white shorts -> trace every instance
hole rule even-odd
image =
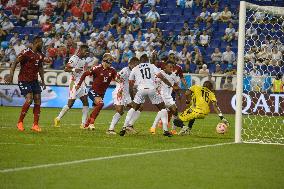
[[[75,85],[70,85],[69,88],[69,99],[77,99],[87,95],[88,94],[86,86],[82,86],[76,91],[75,87],[77,86]]]
[[[172,106],[175,105],[175,102],[171,96],[162,96],[163,102],[164,100],[165,105],[167,108]]]
[[[137,104],[141,104],[145,102],[145,97],[148,96],[152,104],[159,104],[163,102],[163,100],[161,96],[162,95],[159,95],[157,91],[155,90],[157,89],[140,89],[142,90],[138,90],[135,96],[134,101]]]
[[[115,89],[112,93],[112,97],[114,105],[119,105],[126,106],[132,102],[131,98],[129,94],[123,94],[121,98],[118,98],[117,93],[119,92],[116,90]]]

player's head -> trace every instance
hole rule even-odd
[[[174,64],[172,61],[167,61],[166,64],[165,69],[164,69],[166,73],[170,74],[171,73],[173,72]]]
[[[109,53],[105,53],[103,56],[102,63],[104,67],[110,67],[112,62],[113,62],[113,58],[111,54]]]
[[[143,63],[148,63],[149,62],[149,58],[148,58],[147,54],[143,54],[140,58],[140,62]]]
[[[210,90],[212,91],[213,89],[213,85],[211,81],[205,81],[203,85],[203,87],[205,87]]]
[[[132,57],[129,61],[128,65],[131,70],[137,65],[139,64],[139,59],[136,57]]]
[[[86,45],[84,44],[80,46],[79,53],[79,57],[80,55],[82,59],[83,58],[87,56],[89,52],[89,47]]]
[[[42,38],[39,36],[35,36],[33,39],[33,43],[32,43],[34,48],[38,51],[41,51],[43,44]]]

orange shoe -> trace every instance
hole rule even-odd
[[[172,130],[170,131],[172,135],[177,135],[177,131],[176,130]]]
[[[23,123],[24,122],[18,122],[17,127],[18,131],[22,131],[21,132],[25,130]]]
[[[33,131],[37,132],[41,132],[41,128],[38,126],[40,125],[34,124],[32,128],[30,129]]]

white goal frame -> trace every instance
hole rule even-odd
[[[264,11],[276,15],[284,15],[284,7],[266,6],[261,6],[250,3],[244,1],[240,1],[239,18],[239,27],[238,42],[238,46],[237,67],[237,76],[236,97],[236,103],[235,124],[235,143],[242,143],[242,110],[243,88],[244,65],[245,41],[245,36],[246,30],[245,32],[246,16],[246,11],[248,8],[251,9],[263,10]]]

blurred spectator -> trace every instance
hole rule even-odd
[[[43,43],[43,47],[45,47],[50,45],[51,42],[52,44],[52,40],[48,32],[44,32],[44,36],[42,38]]]
[[[102,59],[102,57],[105,52],[104,48],[100,47],[102,46],[96,46],[98,47],[94,48],[94,52],[93,52],[95,57],[99,58],[97,59]]]
[[[208,47],[210,39],[210,38],[206,31],[204,30],[202,34],[201,36],[200,34],[200,38],[199,41],[200,45],[204,47]]]
[[[47,19],[48,19],[51,17],[45,14],[47,13],[43,12],[41,16],[40,14],[38,21],[39,21],[39,25],[41,26],[46,23]]]
[[[132,51],[130,50],[128,46],[126,46],[124,52],[123,50],[122,59],[123,62],[128,62],[128,60],[130,60],[134,55]]]
[[[216,64],[216,68],[214,73],[217,74],[223,74],[223,72],[221,68],[220,64]]]
[[[275,78],[275,80],[274,78],[272,82],[271,91],[274,93],[283,93],[284,91],[284,81],[282,80],[282,76],[283,77],[281,73],[278,73]]]
[[[203,57],[197,45],[196,47],[195,45],[194,49],[195,50],[191,52],[190,59],[192,63],[194,63],[198,65],[202,65],[203,63]]]
[[[222,62],[230,64],[233,64],[235,61],[235,53],[232,51],[230,46],[228,46],[227,45],[226,50],[227,51],[223,52],[222,57]]]
[[[95,31],[95,28],[94,28],[92,20],[88,20],[86,25],[86,29],[85,30],[84,35],[89,35]]]
[[[74,18],[75,19],[82,18],[83,16],[82,8],[81,7],[79,1],[77,4],[72,7],[70,11],[72,15]]]
[[[19,36],[18,32],[14,32],[13,38],[12,36],[9,42],[11,45],[14,45],[15,43],[19,38]]]
[[[232,76],[228,76],[226,80],[226,82],[223,86],[223,90],[232,91],[233,91],[233,85],[232,80]]]
[[[101,10],[102,12],[106,12],[110,11],[112,7],[112,2],[111,4],[110,0],[103,0],[101,3]]]
[[[187,39],[187,35],[186,37],[184,30],[182,29],[180,33],[177,37],[176,43],[177,45],[181,45],[181,46],[185,45]]]
[[[110,53],[114,59],[115,62],[119,63],[120,56],[120,52],[119,51],[115,45],[114,45],[110,48],[110,50],[111,48]]]
[[[28,10],[28,14],[30,19],[38,19],[38,17],[40,14],[39,9],[39,5],[37,5],[37,0],[32,0],[30,4],[29,5],[29,6],[27,10]]]
[[[106,48],[107,44],[104,36],[101,32],[99,35],[99,37],[96,41],[96,46],[98,46],[102,48],[102,49]]]
[[[225,74],[230,75],[235,75],[236,73],[236,68],[232,65],[234,64],[228,64],[226,71],[225,69]]]
[[[261,11],[256,11],[254,15],[253,14],[254,20],[254,22],[258,22],[262,23],[264,21],[265,17],[266,17],[265,12]]]
[[[202,67],[203,68],[199,70],[199,74],[201,74],[208,75],[209,73],[209,69],[207,69],[207,65],[205,64],[203,64]]]
[[[182,29],[186,35],[189,35],[190,33],[190,29],[189,25],[187,21],[184,21],[183,28]]]
[[[137,0],[135,0],[133,4],[132,3],[131,12],[130,10],[129,14],[138,14],[136,13],[140,14],[140,11],[142,7],[142,4]]]
[[[169,54],[174,54],[176,57],[178,53],[176,48],[176,44],[174,42],[171,46],[171,51],[170,49]]]
[[[18,25],[22,27],[27,26],[31,26],[32,24],[32,20],[31,22],[28,18],[28,11],[26,10],[22,10],[17,22],[18,22]]]
[[[160,0],[148,0],[146,4],[144,5],[147,6],[154,6],[160,2]]]
[[[228,7],[229,6],[225,6],[224,11],[221,12],[220,16],[220,20],[223,22],[227,22],[231,20],[232,14]]]
[[[140,57],[144,54],[148,54],[144,51],[144,47],[142,46],[137,50],[139,51],[135,51],[135,54],[138,59],[140,59]]]
[[[43,27],[41,27],[43,32],[50,32],[52,30],[53,26],[53,25],[50,21],[50,19],[45,20],[47,21],[41,26]]]
[[[26,49],[26,46],[23,45],[21,40],[19,39],[18,39],[13,47],[17,56],[21,53],[22,50]]]
[[[125,14],[124,12],[123,17],[122,16],[120,20],[121,26],[122,27],[128,27],[131,22],[131,19],[126,12]]]
[[[196,43],[196,36],[193,31],[190,31],[190,35],[188,35],[188,44],[191,45],[195,45]]]
[[[206,22],[206,25],[204,29],[210,37],[211,37],[214,30],[214,29],[211,22]]]
[[[59,34],[56,34],[53,40],[54,46],[56,48],[58,48],[62,46],[63,44],[64,46],[63,40]]]
[[[200,30],[199,24],[198,23],[194,23],[194,25],[193,29],[194,35],[199,37],[201,31]]]
[[[129,30],[126,30],[126,32],[124,36],[125,40],[130,44],[132,44],[134,41],[133,35],[131,34]]]
[[[269,64],[270,61],[272,56],[270,50],[269,52],[268,47],[267,45],[263,45],[261,48],[261,50],[256,54],[257,62],[256,61],[257,65],[268,64]]]
[[[212,63],[216,64],[217,67],[217,64],[220,64],[222,60],[222,54],[219,49],[220,48],[215,48],[213,53],[211,55],[211,59]]]
[[[168,52],[165,45],[162,45],[161,49],[158,53],[158,59],[160,60],[164,59],[168,56]]]
[[[273,48],[272,53],[271,65],[278,66],[282,66],[283,55],[282,54],[279,50],[278,52],[278,50],[275,46],[275,48]]]
[[[130,30],[130,31],[135,32],[141,29],[142,23],[142,21],[139,15],[139,13],[136,13],[134,18],[131,19]]]
[[[82,35],[84,33],[85,29],[85,24],[83,23],[81,18],[78,18],[77,22],[75,24],[76,30]]]
[[[136,39],[135,42],[133,44],[133,48],[136,52],[142,45],[143,47],[142,37],[138,37],[137,41]]]
[[[108,24],[107,25],[103,27],[103,31],[99,33],[101,34],[105,37],[106,41],[111,35],[112,37],[112,34],[109,30],[110,28]]]
[[[151,40],[150,37],[148,37],[145,39],[147,40],[142,42],[142,46],[143,46],[145,51],[149,51],[149,47],[152,46],[154,46],[154,44]]]
[[[121,24],[119,16],[117,13],[114,13],[112,19],[111,17],[109,21],[109,25],[111,28],[115,28],[119,26],[120,26],[120,22]]]
[[[233,24],[231,23],[229,23],[228,28],[225,29],[225,34],[223,38],[224,41],[230,42],[235,38],[235,34],[236,32],[234,28],[233,29]]]
[[[76,26],[73,26],[69,32],[68,34],[72,37],[71,38],[75,39],[76,38],[81,36],[81,34],[76,30]]]
[[[29,47],[30,43],[29,34],[25,34],[23,41],[22,39],[22,44],[27,47]]]
[[[168,44],[166,45],[170,45],[176,41],[176,36],[173,31],[170,31],[168,35],[165,40],[165,42]]]
[[[256,56],[253,50],[252,49],[251,47],[248,52],[247,51],[244,57],[245,62],[249,62],[254,64],[256,61]]]
[[[257,30],[252,26],[246,30],[246,37],[253,38],[251,37],[257,36]]]
[[[108,41],[107,43],[107,47],[109,50],[112,49],[113,45],[116,49],[117,47],[117,43],[114,38],[115,37],[111,36]]]
[[[212,19],[210,15],[211,15],[209,11],[208,11],[206,7],[204,7],[203,6],[202,11],[198,17],[196,19],[197,22],[201,22],[204,21],[205,22],[213,20]]]
[[[213,22],[215,22],[219,21],[221,14],[219,11],[218,6],[215,6],[214,11],[211,15]]]
[[[54,13],[59,16],[63,17],[65,12],[66,12],[67,8],[66,2],[65,4],[64,1],[57,1],[57,3],[55,7],[54,8]]]
[[[160,16],[158,12],[157,12],[155,7],[153,6],[150,11],[145,14],[145,21],[147,22],[151,22],[154,26],[155,28],[156,22],[158,22],[160,20]]]
[[[2,23],[1,22],[1,26],[2,30],[6,32],[6,33],[10,33],[10,31],[14,28],[14,24],[10,21],[8,17],[5,17]]]
[[[93,20],[93,6],[94,8],[93,4],[93,1],[91,0],[87,0],[83,5],[83,10],[84,20]]]
[[[146,40],[149,36],[151,42],[152,41],[156,38],[155,37],[154,32],[153,34],[150,28],[148,28],[147,31],[148,32],[143,35]]]
[[[123,52],[125,48],[129,46],[129,43],[126,41],[125,40],[124,36],[121,36],[119,41],[118,44],[118,49],[122,52]]]
[[[71,29],[72,28],[74,27],[74,23],[72,21],[72,17],[67,17],[66,22],[63,22],[63,26],[66,32],[69,32]]]
[[[190,53],[188,52],[186,47],[184,47],[181,52],[180,51],[177,55],[180,61],[179,60],[179,64],[184,64],[186,66],[186,70],[190,70],[189,69],[188,65],[189,67],[190,57]]]

